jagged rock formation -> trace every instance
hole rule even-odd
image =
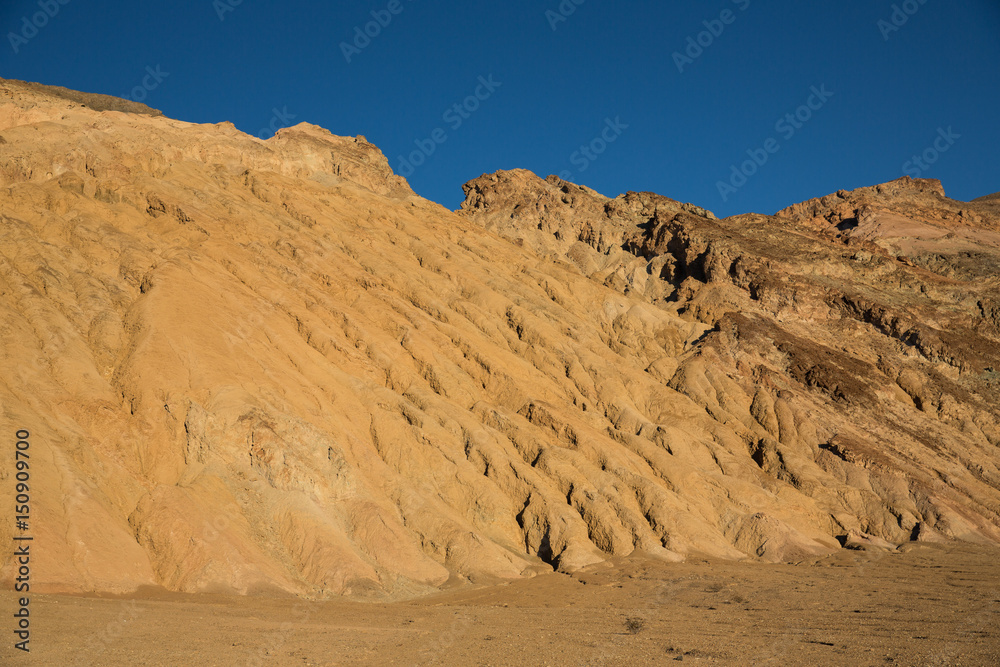
[[[828,507],[836,533],[869,533],[894,541],[940,533],[971,539],[996,539],[997,491],[1000,324],[997,315],[1000,216],[988,197],[969,204],[947,199],[938,181],[900,181],[803,202],[771,217],[747,215],[720,220],[657,195],[630,193],[613,200],[552,177],[545,181],[524,172],[485,176],[467,185],[463,213],[519,243],[568,219],[579,222],[575,237],[557,227],[563,256],[596,281],[642,296],[661,309],[712,328],[692,351],[681,356],[668,382],[738,434],[761,469]],[[591,252],[611,257],[617,270],[609,274],[599,261],[578,261]],[[492,199],[544,202],[536,208],[495,206]],[[622,241],[621,246],[601,242],[604,237]],[[552,192],[563,193],[555,207]]]
[[[3,432],[31,431],[35,583],[66,590],[126,591],[154,583],[175,590],[287,591],[309,595],[413,596],[455,578],[517,578],[554,567],[569,570],[638,549],[672,561],[692,552],[737,559],[792,560],[853,544],[948,538],[1000,542],[997,277],[986,268],[998,258],[996,203],[947,201],[933,183],[903,181],[808,202],[773,217],[747,216],[718,220],[705,210],[645,192],[609,199],[591,190],[524,172],[502,172],[470,182],[460,215],[415,196],[374,145],[302,123],[262,142],[227,125],[195,125],[152,115],[95,109],[49,91],[0,79],[0,286]],[[13,505],[13,457],[0,457],[0,501]],[[1,562],[8,582],[14,570],[8,554]]]

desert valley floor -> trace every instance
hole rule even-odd
[[[796,564],[738,563],[700,559],[673,565],[636,555],[571,574],[549,574],[507,584],[461,585],[434,596],[394,603],[369,603],[340,600],[312,602],[289,598],[189,596],[160,592],[122,599],[51,595],[34,598],[32,659],[17,664],[97,666],[133,665],[280,666],[375,665],[646,665],[684,663],[711,665],[1000,665],[1000,550],[983,546],[907,544],[897,552],[848,550]],[[10,646],[3,646],[6,665]]]

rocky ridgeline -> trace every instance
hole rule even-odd
[[[936,182],[906,180],[813,200],[771,216],[747,215],[720,220],[704,209],[646,192],[607,198],[588,188],[518,170],[484,176],[467,184],[464,207],[454,214],[413,194],[374,145],[302,123],[263,142],[224,124],[194,125],[110,105],[102,108],[47,88],[0,80],[0,285],[3,429],[31,431],[33,532],[40,548],[32,556],[37,589],[124,592],[149,584],[176,590],[405,597],[433,590],[449,580],[493,581],[581,567],[638,550],[672,562],[694,553],[732,559],[800,560],[847,547],[885,549],[909,540],[1000,541],[998,365],[997,203],[949,201]],[[13,456],[0,458],[0,501],[13,505]],[[9,582],[15,567],[8,554],[1,570]],[[10,540],[13,526],[0,524],[0,540]]]

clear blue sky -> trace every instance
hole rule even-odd
[[[628,190],[650,190],[724,214],[771,212],[806,198],[885,181],[907,174],[941,179],[950,197],[967,200],[1000,190],[1000,0],[846,0],[841,2],[804,2],[799,0],[612,1],[609,0],[368,0],[359,2],[308,2],[304,0],[41,0],[53,17],[36,16],[37,34],[23,22],[41,11],[39,0],[1,0],[0,75],[107,94],[136,96],[170,116],[193,122],[231,121],[248,133],[308,120],[341,135],[362,134],[383,149],[396,171],[409,172],[398,157],[420,150],[414,141],[423,141],[423,162],[408,178],[416,192],[454,209],[462,200],[461,183],[495,169],[523,167],[544,176],[554,172],[613,196]],[[350,55],[343,49],[379,10],[385,26],[368,26],[379,34]],[[677,61],[698,34],[711,28],[720,35],[702,34],[703,50],[691,47],[690,61]],[[756,155],[762,166],[743,165],[749,178],[733,177],[732,168]],[[915,154],[934,158],[933,164],[907,164]],[[824,88],[833,96],[811,97],[811,87]],[[799,113],[805,122],[783,120],[787,113]],[[501,84],[490,91],[478,77]],[[724,200],[718,181],[728,182]]]

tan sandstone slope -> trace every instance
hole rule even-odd
[[[947,200],[937,182],[905,180],[803,203],[773,216],[748,215],[720,220],[703,209],[644,192],[610,199],[586,188],[516,170],[482,177],[466,185],[467,200],[457,214],[416,196],[370,143],[300,123],[263,142],[226,124],[196,125],[20,82],[0,80],[0,339],[2,345],[0,505],[13,507],[15,430],[30,430],[33,589],[122,592],[153,584],[180,591],[291,592],[307,595],[411,596],[453,581],[524,577],[553,568],[571,570],[637,549],[671,561],[697,552],[732,559],[794,560],[851,545],[954,539],[1000,543],[998,381],[1000,217],[997,202]],[[2,578],[9,587],[15,566],[4,550]],[[15,527],[3,521],[0,541],[8,545]]]

